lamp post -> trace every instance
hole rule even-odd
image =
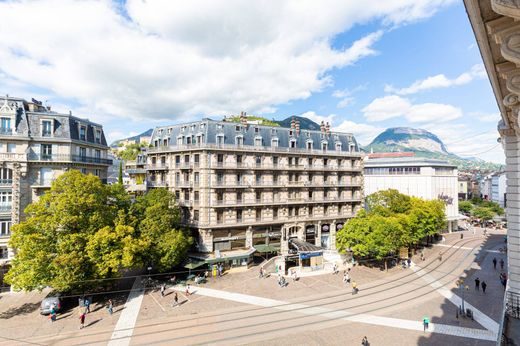
[[[459,278],[456,282],[459,288],[460,293],[461,291],[461,295],[462,303],[460,308],[461,310],[461,314],[465,315],[465,294],[465,290],[469,290],[469,288],[466,284],[466,286],[464,286],[464,280],[461,278]]]
[[[148,269],[148,280],[150,280],[150,276],[151,274],[150,273],[152,269],[152,266],[148,266],[147,271]]]

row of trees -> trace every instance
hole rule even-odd
[[[50,190],[26,208],[26,220],[13,226],[10,246],[17,251],[11,267],[5,278],[15,289],[32,290],[50,286],[58,290],[83,289],[96,286],[101,279],[119,278],[123,269],[138,268],[152,264],[159,270],[166,270],[182,261],[193,241],[187,231],[179,227],[180,215],[179,210],[174,205],[174,195],[164,189],[153,189],[145,195],[133,200],[120,184],[109,186],[102,184],[98,177],[91,175],[83,175],[79,171],[73,170],[62,175],[53,182]]]
[[[469,201],[459,201],[459,211],[467,215],[470,215],[483,221],[488,221],[492,219],[498,215],[504,215],[504,209],[500,207],[498,203],[478,198],[473,198]]]
[[[342,230],[338,232],[336,239],[338,252],[345,253],[350,250],[355,257],[372,258],[380,261],[388,256],[396,253],[402,247],[413,247],[420,243],[423,239],[439,232],[446,225],[445,204],[439,200],[426,200],[401,194],[396,190],[390,189],[372,194],[366,198],[367,210],[362,210],[353,218],[346,223]],[[387,264],[385,259],[385,269]]]

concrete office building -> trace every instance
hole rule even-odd
[[[34,99],[30,102],[23,99],[7,97],[0,97],[0,264],[6,264],[14,255],[13,251],[7,247],[11,226],[24,218],[23,211],[28,204],[34,201],[50,187],[52,181],[61,174],[70,169],[76,169],[86,174],[94,174],[106,182],[107,168],[112,162],[107,157],[108,149],[102,126],[68,114],[62,114],[51,111],[50,107],[46,107]]]
[[[448,222],[447,229],[449,232],[457,230],[459,217],[458,206],[458,178],[456,166],[450,164],[446,161],[416,157],[381,157],[379,158],[369,158],[365,161],[364,180],[364,189],[367,196],[375,192],[388,189],[395,189],[404,194],[419,197],[427,200],[440,199],[444,201],[446,205],[446,214]]]
[[[298,254],[305,252],[305,256],[299,256],[300,265],[307,266],[319,265],[317,258],[321,249],[335,249],[335,236],[338,229],[362,207],[363,192],[362,162],[358,144],[352,134],[331,132],[329,125],[321,124],[321,131],[301,130],[297,121],[293,120],[290,128],[249,124],[245,116],[240,116],[240,122],[204,120],[179,125],[159,127],[154,130],[151,140],[152,147],[148,151],[147,165],[148,187],[166,187],[175,192],[182,211],[183,219],[195,232],[200,252],[208,253],[205,263],[211,263],[219,258],[227,258],[229,266],[246,266],[254,251],[280,251],[288,261],[296,261]]]

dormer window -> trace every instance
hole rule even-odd
[[[255,137],[254,144],[256,146],[262,146],[262,137]]]
[[[293,134],[293,130],[289,130],[289,135],[292,136]]]
[[[259,128],[257,127],[255,127],[254,130],[255,133],[259,133]]]
[[[238,147],[239,147],[243,146],[244,142],[243,136],[241,135],[235,137],[235,142]]]
[[[271,141],[271,146],[274,147],[278,147],[279,142],[278,138],[272,138]]]
[[[185,132],[186,128],[187,127],[183,126],[181,128],[181,132]]]
[[[86,141],[86,126],[80,126],[79,139],[83,141]]]
[[[312,150],[313,144],[314,143],[310,140],[309,139],[306,143],[306,146],[308,150]]]
[[[276,135],[277,132],[276,129],[272,128],[274,129],[271,129],[271,135]]]
[[[168,134],[171,134],[172,130],[172,128],[168,128],[168,132],[167,130]]]
[[[200,127],[201,130],[205,128],[205,124],[203,122],[202,124],[201,122]]]
[[[322,142],[321,145],[322,150],[325,151],[327,150],[327,142]]]
[[[296,148],[296,141],[295,139],[291,139],[289,145],[290,143],[290,148]]]
[[[242,128],[238,125],[237,126],[236,124],[235,129],[238,133],[241,129]]]
[[[42,123],[42,137],[51,137],[52,135],[52,121],[50,120],[43,120]]]
[[[99,144],[101,144],[101,137],[102,133],[100,129],[96,129],[95,132],[95,142]]]
[[[336,143],[335,146],[336,147],[336,151],[341,151],[342,149],[342,144],[340,143]]]

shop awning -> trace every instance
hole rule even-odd
[[[260,245],[255,245],[254,247],[257,252],[263,253],[276,252],[280,250],[280,248],[281,247],[277,246],[262,244],[258,244]]]
[[[310,243],[294,238],[289,240],[289,243],[296,248],[296,249],[299,253],[306,252],[304,253],[311,252],[321,252],[324,250],[323,249]]]
[[[189,269],[195,269],[204,265],[205,263],[205,261],[192,261],[194,260],[190,261],[186,264],[185,263],[184,268]]]

